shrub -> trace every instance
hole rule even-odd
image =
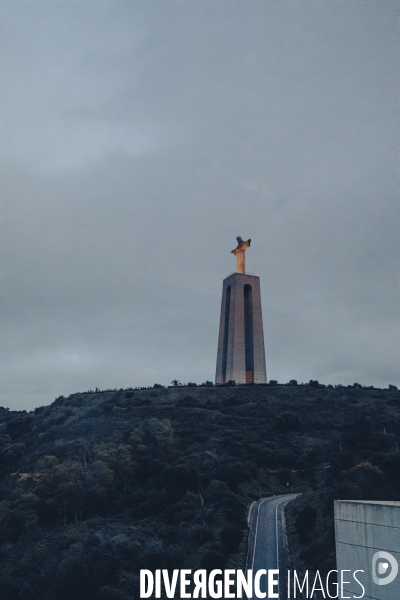
[[[301,425],[301,421],[298,415],[291,411],[285,411],[277,418],[276,422],[276,426],[278,430],[283,432],[287,431],[296,430],[300,429]]]
[[[195,405],[196,403],[194,398],[193,397],[193,396],[188,395],[178,400],[177,405],[181,407],[191,407]]]
[[[272,468],[276,463],[275,457],[275,453],[271,449],[265,448],[261,448],[257,453],[255,457],[255,462],[257,466],[262,467]]]
[[[101,588],[96,596],[96,600],[131,600],[132,597],[125,592],[114,587],[108,586],[104,586],[106,587]]]
[[[19,595],[19,590],[17,585],[14,583],[10,577],[0,578],[0,590],[1,598],[7,598],[7,600],[19,600],[20,596]]]
[[[308,505],[301,510],[296,519],[295,524],[296,529],[299,535],[300,539],[303,543],[306,539],[308,534],[312,531],[316,523],[316,510],[312,506]]]
[[[220,533],[220,537],[221,541],[228,553],[232,553],[236,551],[239,545],[243,538],[243,532],[240,528],[233,524],[228,524],[221,529]]]
[[[215,539],[215,535],[213,530],[209,526],[203,525],[194,525],[189,531],[190,536],[197,544],[202,545],[206,543],[213,542]]]
[[[272,457],[274,462],[272,466],[290,467],[295,464],[298,457],[298,455],[293,449],[289,448],[282,448],[280,451],[274,452]]]
[[[202,556],[200,561],[201,567],[209,571],[216,569],[220,569],[223,570],[225,566],[226,560],[225,556],[221,553],[215,550],[209,550]]]
[[[378,468],[373,466],[368,462],[363,462],[343,474],[342,483],[337,487],[336,496],[339,500],[345,498],[351,500],[382,500],[385,498],[384,481],[383,473]]]

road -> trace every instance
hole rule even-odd
[[[284,563],[281,512],[282,507],[289,501],[294,499],[298,494],[287,494],[280,496],[275,496],[258,501],[252,508],[250,519],[249,548],[247,563],[247,569],[253,569],[253,573],[261,569],[280,569],[279,586],[279,600],[287,600],[285,580],[286,566]],[[260,582],[260,588],[262,592],[267,592],[267,577],[262,576]],[[258,600],[254,593],[253,594],[253,599]]]

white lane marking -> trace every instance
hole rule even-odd
[[[277,569],[279,569],[279,557],[278,540],[278,514],[277,516],[278,510],[278,506],[281,504],[277,504],[276,507],[276,547],[277,565]]]
[[[258,505],[257,513],[256,526],[254,542],[253,556],[252,561],[252,571],[254,567],[254,562],[256,549],[257,539],[258,526],[259,512],[261,504],[262,504],[269,499],[264,499],[266,500],[261,501]]]
[[[285,495],[276,497],[274,498],[282,500],[276,506],[276,543],[277,563],[277,567],[279,570],[278,540],[278,534],[277,511],[278,507],[284,500],[282,499],[286,496],[286,503],[298,495],[299,494],[289,494],[291,495]],[[273,497],[263,499],[258,505],[257,512],[256,528],[254,542],[254,546],[252,562],[252,572],[254,568],[254,562],[256,549],[257,539],[258,526],[259,512],[260,508],[263,503],[273,499]]]
[[[263,499],[258,505],[257,512],[256,528],[254,542],[254,546],[252,562],[252,571],[254,567],[254,561],[256,549],[258,527],[259,511],[262,504],[273,499],[278,499],[282,500],[284,496],[277,496],[279,497],[274,496],[276,497],[271,497]],[[276,508],[276,515],[277,513],[277,507],[278,507],[280,503],[279,503]],[[277,524],[276,526],[276,536],[277,534]],[[278,543],[277,546],[278,548]]]

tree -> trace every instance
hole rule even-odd
[[[223,570],[225,566],[226,560],[225,556],[221,553],[216,550],[208,550],[201,558],[200,565],[208,571],[214,570],[215,569],[219,569]]]
[[[132,597],[128,595],[125,591],[110,586],[106,586],[101,588],[96,596],[96,600],[130,600]]]
[[[318,380],[310,380],[309,382],[309,386],[312,387],[317,387],[315,388],[319,387],[320,384],[319,384]]]
[[[301,421],[298,415],[291,411],[284,411],[279,416],[276,421],[276,426],[279,431],[285,431],[296,430],[301,427]]]
[[[225,548],[227,552],[231,553],[236,551],[239,545],[243,538],[243,530],[238,527],[234,524],[228,524],[221,529],[220,536],[221,541]]]
[[[315,508],[307,504],[299,513],[295,522],[295,526],[301,540],[303,542],[306,540],[307,536],[312,530],[315,526],[316,522],[316,516],[317,514]]]
[[[97,458],[101,461],[103,461],[114,474],[115,485],[125,492],[133,482],[135,473],[138,464],[132,460],[132,450],[131,446],[124,444],[117,445],[112,442],[108,442],[94,447],[94,452]]]

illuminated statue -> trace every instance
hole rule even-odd
[[[246,241],[239,236],[237,238],[238,246],[230,252],[237,257],[237,270],[226,277],[223,282],[215,381],[217,385],[223,385],[234,382],[238,384],[267,384],[261,300],[259,275],[245,273],[245,253],[251,243],[250,238]]]
[[[251,243],[251,239],[244,241],[241,236],[237,236],[238,246],[231,251],[237,258],[237,267],[236,272],[240,273],[245,274],[245,251],[249,248]]]

